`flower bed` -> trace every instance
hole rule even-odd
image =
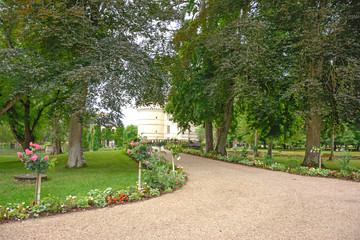
[[[86,196],[67,196],[66,201],[54,196],[48,196],[41,199],[40,203],[36,204],[32,202],[28,204],[23,203],[17,204],[10,203],[0,207],[0,223],[4,223],[12,221],[19,221],[23,219],[52,215],[61,213],[78,211],[88,209],[100,208],[110,206],[146,199],[159,196],[164,193],[171,192],[185,184],[186,176],[181,166],[176,166],[174,171],[172,164],[165,159],[162,155],[152,149],[150,141],[137,144],[148,149],[145,153],[146,158],[141,158],[147,168],[141,170],[143,178],[141,182],[141,188],[138,184],[122,189],[116,189],[108,188],[102,191],[98,189],[89,191]],[[141,157],[134,150],[131,156]]]
[[[208,153],[204,153],[199,150],[190,149],[186,148],[182,148],[182,152],[188,154],[220,160],[227,162],[231,162],[251,166],[255,166],[269,169],[274,170],[287,172],[295,174],[314,176],[331,177],[335,177],[341,179],[350,179],[356,182],[360,182],[360,170],[353,168],[348,167],[343,170],[336,170],[313,168],[301,166],[298,166],[298,163],[291,160],[284,164],[273,162],[272,163],[272,159],[257,160],[251,159],[248,158],[246,152],[242,152],[239,156],[235,154],[234,155],[224,156],[219,155],[213,152]]]

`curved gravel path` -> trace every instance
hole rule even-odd
[[[141,202],[97,210],[72,213],[14,223],[0,225],[0,239],[143,239],[360,239],[360,184],[355,182],[323,178],[301,176],[216,161],[184,154],[180,162],[189,176],[187,184],[177,191],[160,197]]]

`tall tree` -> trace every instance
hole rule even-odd
[[[81,147],[82,130],[80,131],[86,110],[93,106],[97,106],[117,112],[121,112],[121,107],[134,99],[139,103],[158,102],[164,100],[161,93],[165,90],[164,86],[165,82],[154,59],[156,55],[164,52],[163,46],[159,40],[164,40],[164,31],[171,21],[176,20],[178,15],[173,1],[52,1],[44,3],[37,1],[29,1],[17,4],[9,1],[8,5],[19,10],[18,18],[21,23],[22,31],[20,32],[22,41],[33,48],[51,64],[58,63],[60,71],[56,77],[51,78],[51,84],[66,90],[67,99],[62,102],[71,107],[70,136],[68,167],[82,167],[85,163]],[[97,103],[98,96],[103,100]]]

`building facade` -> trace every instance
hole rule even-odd
[[[138,124],[138,135],[145,136],[150,139],[163,140],[177,139],[184,141],[198,141],[195,131],[196,128],[192,126],[189,132],[188,129],[185,133],[181,133],[176,123],[172,122],[170,119],[170,115],[166,114],[162,108],[157,106],[148,106],[142,107],[137,108],[138,121],[137,126]]]

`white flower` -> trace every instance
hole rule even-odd
[[[180,155],[177,159],[178,160],[182,159],[181,158]]]

